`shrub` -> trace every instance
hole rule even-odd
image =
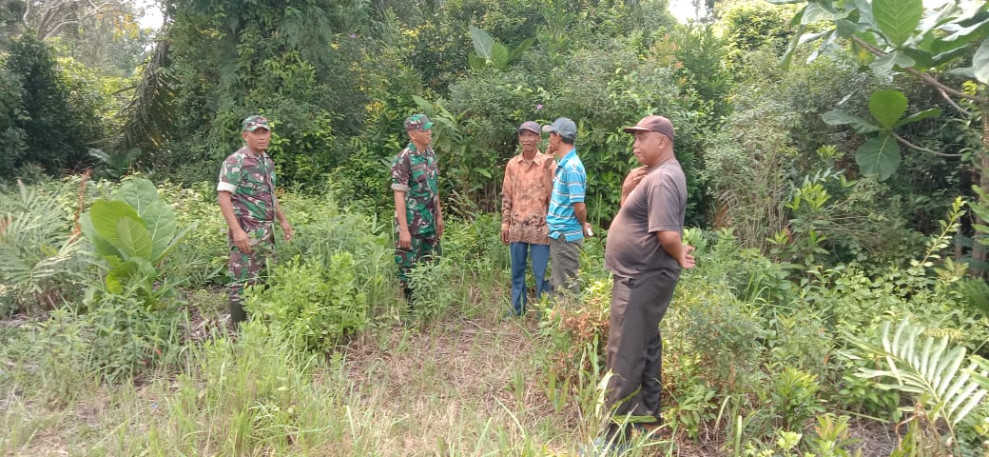
[[[35,314],[60,305],[63,297],[71,291],[79,289],[84,278],[81,272],[85,269],[78,234],[70,232],[71,222],[62,211],[56,195],[47,194],[18,182],[18,194],[7,196],[0,206],[0,280],[0,318],[19,311]]]
[[[302,260],[298,255],[285,264],[273,267],[269,277],[270,285],[250,287],[247,293],[246,307],[255,317],[271,327],[272,333],[288,340],[297,348],[318,353],[326,353],[345,337],[364,328],[368,321],[369,305],[364,294],[357,289],[354,255],[342,250],[331,257],[328,269],[324,269],[324,261],[318,256],[310,256]]]
[[[11,168],[0,168],[0,176],[10,176],[16,168],[28,162],[36,162],[52,174],[77,168],[87,160],[88,144],[100,138],[101,134],[97,118],[93,112],[82,112],[86,107],[73,102],[71,93],[58,69],[57,63],[49,47],[30,34],[26,34],[12,43],[9,56],[4,63],[8,73],[21,82],[21,107],[24,112],[3,112],[0,116],[12,116],[17,129],[24,133],[20,134],[8,128],[0,134],[15,140],[10,146],[16,151],[19,138],[25,143],[22,154],[16,155]],[[3,109],[17,109],[16,99],[14,104]]]

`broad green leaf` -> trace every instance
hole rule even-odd
[[[470,53],[468,57],[469,64],[471,69],[477,71],[483,70],[487,64],[485,59],[481,58],[474,53]]]
[[[826,124],[834,126],[841,125],[850,125],[856,132],[861,134],[872,133],[882,130],[881,127],[875,125],[863,119],[848,113],[837,110],[833,110],[820,115]]]
[[[98,234],[93,225],[90,214],[87,213],[80,216],[80,225],[83,235],[90,241],[97,253],[105,258],[115,256],[120,258],[121,255],[118,249]]]
[[[975,53],[973,57],[973,63],[972,67],[974,71],[975,78],[984,84],[989,84],[989,39],[984,39]]]
[[[151,235],[142,223],[129,218],[121,218],[118,222],[117,230],[120,242],[119,243],[120,249],[129,257],[150,258],[152,250]]]
[[[967,54],[969,50],[967,47],[962,47],[934,55],[932,59],[933,63],[932,67],[935,66],[939,66],[950,62],[954,60]]]
[[[491,58],[494,66],[500,70],[506,69],[508,62],[509,58],[509,54],[507,48],[500,43],[494,43],[492,47]]]
[[[469,27],[475,51],[479,57],[487,60],[492,58],[492,49],[494,42],[493,38],[484,30],[471,25]]]
[[[977,20],[965,25],[957,24],[951,24],[944,27],[950,34],[941,39],[944,44],[957,46],[967,44],[979,39],[984,38],[989,30],[989,19]]]
[[[120,239],[118,233],[118,223],[120,219],[127,218],[143,225],[142,221],[134,208],[125,202],[121,201],[114,201],[98,200],[93,203],[89,212],[93,227],[98,235],[114,246],[120,248]]]
[[[875,26],[876,21],[873,14],[872,5],[869,0],[851,0],[851,2],[846,1],[846,7],[850,7],[858,12],[858,23],[865,25],[871,28]],[[869,36],[873,36],[870,32]]]
[[[822,21],[833,21],[838,19],[842,19],[848,16],[849,11],[843,11],[831,8],[825,3],[811,2],[813,3],[808,3],[800,23],[805,24],[810,24]]]
[[[908,103],[907,99],[899,90],[881,90],[874,93],[871,97],[869,103],[869,109],[871,114],[879,121],[881,125],[887,128],[892,128],[902,117],[906,111]]]
[[[898,47],[910,38],[919,24],[923,15],[923,0],[874,0],[872,4],[872,11],[877,24],[882,32],[889,40],[891,45]]]
[[[914,62],[910,66],[920,71],[925,71],[935,65],[933,57],[930,53],[920,49],[912,48],[905,48],[900,51]]]
[[[854,22],[847,19],[840,19],[834,22],[839,36],[843,38],[848,38],[855,34],[864,30],[864,27]]]
[[[145,226],[151,237],[152,247],[152,251],[149,259],[153,262],[157,261],[175,234],[177,222],[172,207],[159,200],[147,206],[145,213],[142,218],[145,223]]]
[[[856,161],[864,175],[876,176],[879,181],[883,181],[889,178],[895,171],[901,160],[901,153],[900,148],[895,139],[892,135],[886,135],[882,137],[872,138],[857,149],[856,154]]]
[[[922,120],[935,117],[939,117],[942,113],[940,108],[934,107],[908,116],[898,121],[894,127],[899,127],[911,123],[918,122]]]
[[[125,181],[114,195],[114,199],[126,202],[132,206],[137,212],[138,216],[143,217],[148,206],[159,200],[157,190],[152,182],[146,179],[140,178],[132,178]]]
[[[873,62],[869,64],[875,74],[880,77],[888,77],[895,65],[896,51],[894,51],[874,60]],[[867,53],[867,57],[872,55]]]

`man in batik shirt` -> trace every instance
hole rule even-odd
[[[539,123],[530,121],[522,123],[516,132],[522,152],[510,159],[506,166],[502,190],[502,214],[501,235],[502,243],[510,245],[511,269],[511,290],[512,312],[516,317],[525,314],[527,301],[526,270],[527,257],[531,257],[537,299],[545,292],[549,292],[549,285],[545,278],[550,252],[548,232],[546,220],[553,184],[553,172],[555,168],[553,157],[539,152],[538,147],[541,140]]]
[[[277,217],[283,230],[285,240],[290,240],[294,231],[284,215],[275,195],[276,180],[273,160],[265,153],[270,142],[271,132],[266,118],[255,115],[243,120],[241,135],[244,141],[244,146],[226,158],[221,167],[217,189],[220,208],[228,227],[229,255],[229,271],[233,281],[229,288],[230,312],[234,327],[246,320],[247,316],[242,303],[244,286],[257,283],[269,260],[274,257],[274,222]]]
[[[431,146],[433,124],[425,114],[415,114],[406,119],[404,125],[411,141],[394,159],[391,170],[391,187],[394,192],[396,237],[396,262],[399,268],[398,276],[403,288],[406,299],[412,305],[413,292],[410,283],[409,275],[414,265],[422,261],[437,257],[441,254],[440,243],[444,226],[438,190],[438,180],[439,172],[436,155]]]

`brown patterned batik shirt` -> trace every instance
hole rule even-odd
[[[549,244],[546,221],[553,183],[553,174],[556,164],[552,157],[537,151],[532,160],[527,160],[520,154],[510,159],[506,167],[502,190],[502,225],[507,224],[509,232],[508,241],[535,244]]]

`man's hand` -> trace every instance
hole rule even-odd
[[[689,269],[695,267],[695,261],[694,256],[690,253],[695,250],[695,247],[688,245],[683,245],[681,252],[681,258],[677,259],[678,262],[682,269]]]
[[[287,220],[282,220],[280,224],[282,229],[284,233],[284,239],[287,241],[291,240],[293,233],[293,229]]]
[[[400,230],[399,234],[398,247],[404,250],[411,250],[411,233],[407,230]]]
[[[247,234],[243,229],[239,228],[232,230],[232,238],[236,247],[243,253],[247,254],[251,253],[252,249],[251,243],[249,238]]]
[[[585,237],[593,237],[594,234],[590,223],[585,223],[583,227],[583,233]]]
[[[501,239],[502,243],[506,245],[509,244],[509,225],[507,224],[502,224],[501,227]]]
[[[625,179],[622,186],[620,204],[623,204],[628,195],[636,188],[644,177],[648,174],[649,168],[643,166],[632,170]]]

